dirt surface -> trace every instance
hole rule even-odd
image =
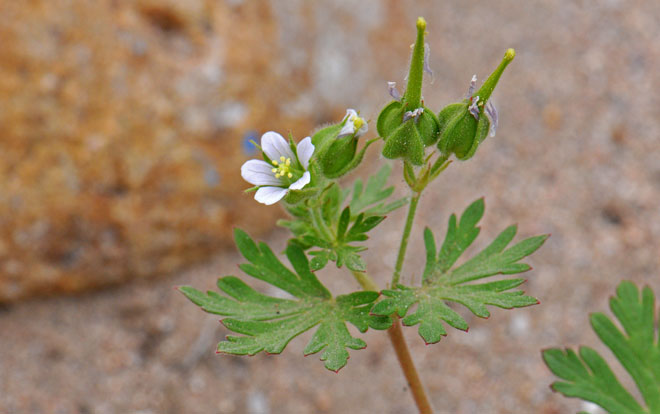
[[[494,310],[488,321],[468,316],[469,334],[453,330],[438,344],[426,347],[413,328],[405,333],[437,413],[568,413],[584,409],[582,403],[553,394],[548,387],[553,379],[541,361],[540,350],[549,346],[588,344],[602,350],[588,324],[588,312],[607,309],[607,299],[623,278],[660,289],[660,102],[656,90],[660,83],[660,3],[651,1],[508,1],[495,2],[391,2],[390,6],[412,23],[418,14],[427,17],[435,78],[425,91],[425,100],[434,107],[461,97],[473,72],[483,78],[496,65],[506,47],[516,47],[517,57],[501,81],[495,95],[501,119],[497,137],[488,139],[471,162],[455,162],[421,201],[403,277],[420,279],[422,255],[421,229],[426,225],[443,234],[448,216],[482,196],[486,198],[486,210],[478,248],[509,224],[518,222],[520,237],[543,233],[553,234],[544,247],[528,261],[535,269],[527,274],[526,291],[540,299],[541,305],[514,311]],[[317,356],[301,357],[308,334],[294,340],[280,356],[260,355],[248,358],[214,355],[215,343],[227,333],[214,316],[205,315],[172,287],[183,284],[211,289],[217,276],[240,273],[236,252],[220,252],[211,262],[170,278],[132,284],[82,296],[27,301],[0,309],[0,413],[143,413],[414,413],[413,403],[385,334],[371,331],[364,336],[369,348],[352,352],[349,364],[337,374],[326,371]],[[370,52],[390,57],[392,64],[368,80],[367,92],[348,103],[374,120],[380,105],[386,102],[385,80],[403,80],[408,50],[400,47],[385,48],[381,39],[373,39],[381,48]],[[405,211],[393,212],[372,235],[373,249],[365,256],[371,272],[383,286],[390,276]],[[318,275],[337,294],[358,288],[355,282],[342,273],[329,268]],[[286,234],[278,229],[269,238],[276,252],[285,244]],[[359,15],[362,2],[342,1],[339,7]],[[361,176],[382,161],[375,150]],[[391,182],[403,185],[398,167]],[[298,2],[281,2],[283,13]]]

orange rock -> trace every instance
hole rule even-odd
[[[0,32],[0,126],[0,303],[38,294],[79,291],[131,279],[165,274],[210,256],[214,250],[230,243],[232,227],[239,226],[258,233],[272,227],[278,209],[262,207],[240,191],[248,186],[240,179],[239,168],[246,158],[243,139],[247,131],[269,129],[299,132],[298,140],[311,130],[313,120],[301,120],[287,113],[279,102],[294,100],[296,92],[308,82],[303,76],[291,85],[291,77],[281,77],[272,66],[281,51],[265,40],[278,35],[271,11],[254,1],[231,7],[223,2],[162,0],[129,2],[76,0],[66,1],[2,2]],[[228,23],[239,17],[246,17],[241,31]]]

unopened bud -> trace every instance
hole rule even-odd
[[[340,123],[328,126],[316,132],[312,138],[312,142],[317,148],[315,155],[322,174],[327,178],[334,179],[340,177],[359,165],[363,158],[366,148],[374,141],[368,141],[358,153],[357,149],[359,137],[368,131],[368,123],[353,109],[348,109],[345,117]]]

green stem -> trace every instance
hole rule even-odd
[[[315,226],[322,234],[322,235],[326,240],[331,241],[335,240],[335,236],[333,235],[332,231],[328,226],[324,220],[321,208],[319,206],[315,206],[311,208],[311,214],[312,220]]]
[[[365,272],[351,271],[353,275],[363,289],[363,290],[370,291],[380,292],[380,288],[370,276]]]
[[[403,335],[400,323],[398,316],[393,325],[388,331],[388,335],[394,348],[400,365],[408,382],[416,404],[420,414],[432,414],[432,409],[424,388],[411,356]]]
[[[398,360],[409,386],[415,402],[420,414],[432,414],[432,409],[427,395],[403,335],[399,319],[397,316],[392,326],[388,331],[388,336],[391,342]],[[352,271],[353,275],[364,290],[371,291],[380,291],[379,287],[375,282],[367,273],[363,272]]]
[[[394,287],[399,281],[407,248],[408,242],[414,219],[417,207],[422,192],[413,193],[409,206],[408,213],[401,241],[394,271],[391,282],[391,286]]]

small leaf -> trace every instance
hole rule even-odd
[[[426,265],[423,274],[423,282],[430,278],[436,266],[437,261],[436,256],[436,246],[433,233],[427,226],[424,231],[424,238],[426,253]]]
[[[371,230],[381,223],[385,218],[384,216],[371,216],[364,219],[364,213],[362,213],[356,220],[351,228],[348,233],[348,237],[356,237]]]
[[[338,223],[337,230],[337,241],[343,241],[344,236],[348,227],[349,222],[351,216],[350,207],[346,207],[342,212]]]
[[[321,269],[326,266],[329,259],[329,253],[325,250],[320,251],[312,251],[308,253],[313,256],[310,262],[310,266],[312,271],[316,271]]]
[[[436,268],[443,273],[450,269],[463,252],[471,245],[478,235],[480,230],[476,225],[484,214],[484,202],[482,198],[472,203],[465,211],[462,215],[458,227],[456,223],[456,216],[452,214],[450,218],[446,236],[438,255]]]
[[[354,187],[350,207],[353,214],[358,214],[362,212],[367,216],[374,215],[384,215],[406,204],[407,199],[400,199],[385,205],[384,200],[391,196],[395,187],[385,187],[388,178],[391,172],[391,166],[386,164],[374,175],[369,178],[363,191],[362,181],[356,180]]]

